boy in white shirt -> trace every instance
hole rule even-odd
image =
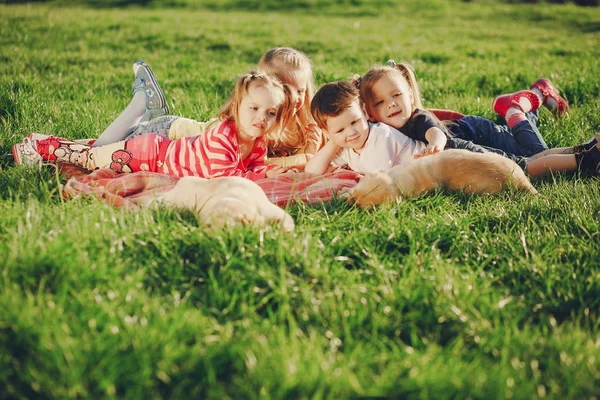
[[[382,123],[373,124],[368,122],[366,112],[359,99],[359,91],[351,82],[339,81],[326,84],[318,90],[311,102],[311,112],[319,128],[323,130],[329,138],[327,144],[312,157],[306,165],[305,172],[317,174],[322,174],[347,165],[351,169],[360,173],[368,173],[380,170],[387,171],[393,167],[409,161],[426,147],[425,143],[413,140],[394,128]]]

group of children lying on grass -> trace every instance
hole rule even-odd
[[[311,64],[306,55],[296,49],[282,47],[269,50],[259,61],[259,71],[246,73],[239,78],[228,101],[221,107],[218,117],[205,123],[170,115],[165,97],[150,67],[143,61],[134,62],[133,98],[124,111],[92,144],[47,135],[31,134],[12,148],[15,163],[30,165],[46,162],[66,162],[76,164],[90,171],[100,168],[109,168],[119,172],[151,171],[180,177],[195,176],[206,178],[240,176],[254,181],[283,174],[292,174],[302,169],[308,173],[320,174],[345,167],[361,173],[387,170],[416,158],[430,156],[446,149],[464,149],[479,153],[494,152],[509,158],[522,167],[529,176],[538,177],[551,172],[578,172],[597,175],[600,169],[600,135],[596,134],[588,142],[572,147],[548,149],[536,126],[539,106],[544,105],[562,116],[568,112],[568,104],[548,79],[540,78],[529,89],[499,96],[494,100],[493,109],[505,119],[507,125],[498,125],[480,116],[466,116],[445,110],[429,110],[424,108],[414,73],[408,65],[393,63],[373,68],[362,77],[357,76],[351,81],[340,81],[326,84],[315,93]]]

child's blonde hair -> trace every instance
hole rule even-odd
[[[277,111],[276,122],[271,131],[275,129],[281,129],[288,124],[293,115],[294,109],[294,97],[290,88],[264,72],[251,71],[240,76],[236,83],[231,96],[221,108],[219,114],[219,119],[223,121],[231,121],[238,124],[237,118],[240,104],[243,98],[248,92],[252,85],[257,85],[274,90],[281,90],[283,94],[283,101]]]
[[[315,91],[311,61],[302,51],[287,47],[277,47],[269,50],[262,56],[259,62],[259,68],[278,79],[281,83],[297,87],[298,76],[304,75],[308,84],[305,90],[302,108],[296,111],[295,117],[290,120],[288,124],[278,131],[273,130],[268,136],[270,143],[268,153],[278,155],[282,153],[289,155],[295,154],[305,147],[307,142],[305,128],[314,122],[311,114],[309,105]]]
[[[396,64],[393,60],[390,60],[386,66],[377,66],[370,69],[360,80],[360,95],[366,107],[368,114],[372,116],[372,102],[366,100],[373,98],[373,86],[385,75],[396,73],[400,73],[407,83],[412,93],[412,108],[411,113],[418,109],[423,109],[422,99],[414,71],[410,65],[405,63]]]

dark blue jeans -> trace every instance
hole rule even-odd
[[[548,149],[548,148],[536,126],[538,118],[537,110],[534,112],[526,114],[527,120],[517,123],[511,131],[507,125],[498,125],[484,118],[476,116],[468,116],[457,121],[455,125],[451,125],[448,127],[456,139],[462,139],[487,148],[496,149],[509,154],[520,157],[528,157]]]

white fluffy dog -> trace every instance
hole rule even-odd
[[[173,189],[157,197],[155,200],[169,207],[191,210],[205,223],[218,228],[240,224],[261,226],[270,223],[277,223],[280,229],[287,232],[293,231],[295,226],[294,222],[290,215],[282,209],[270,202],[262,189],[255,183],[247,179],[236,177],[227,177],[208,179],[196,177],[185,177],[180,179]]]
[[[351,191],[351,199],[360,206],[364,207],[386,202],[405,196],[428,192],[444,187],[454,190],[461,190],[466,193],[498,193],[509,186],[535,194],[537,193],[522,169],[512,160],[494,153],[476,153],[465,150],[453,149],[413,160],[409,163],[394,167],[386,172],[381,171],[366,174]]]

